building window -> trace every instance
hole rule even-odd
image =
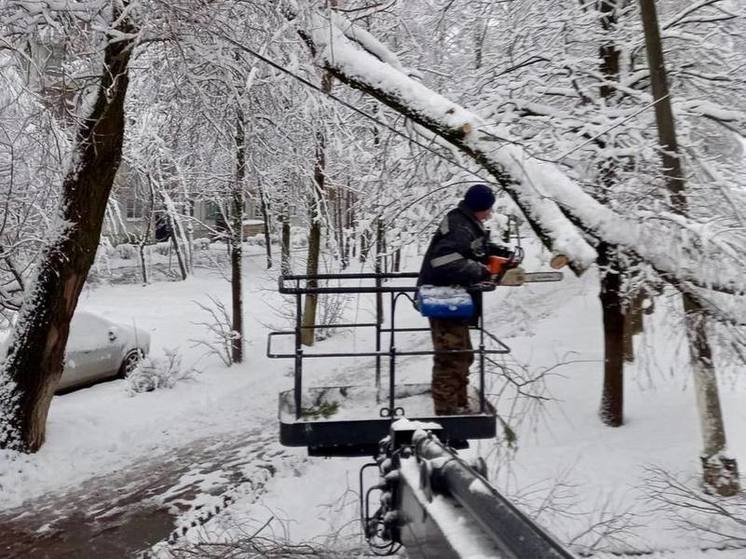
[[[210,220],[215,221],[219,219],[224,219],[219,205],[212,201],[208,201],[206,205],[205,215],[206,219]]]
[[[131,198],[126,200],[125,207],[126,205],[126,218],[129,220],[133,220],[142,219],[144,216],[144,205],[141,200],[135,198]]]
[[[257,204],[252,204],[252,208],[251,217],[257,219],[263,219],[261,204],[259,203],[255,203]]]

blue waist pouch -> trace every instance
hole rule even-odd
[[[472,297],[465,288],[456,286],[443,286],[421,285],[416,296],[416,306],[422,315],[429,318],[464,318],[473,317],[475,310],[474,303]]]

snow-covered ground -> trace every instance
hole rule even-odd
[[[602,343],[596,277],[592,270],[579,280],[567,273],[564,282],[502,289],[486,297],[486,324],[514,350],[502,363],[511,374],[540,379],[528,387],[548,400],[513,399],[509,391],[496,398],[499,410],[516,440],[478,441],[469,452],[486,456],[495,485],[533,513],[563,541],[573,541],[576,551],[593,550],[593,542],[606,531],[601,548],[613,551],[676,551],[663,557],[708,557],[699,550],[710,545],[699,532],[677,526],[649,499],[656,468],[669,472],[695,487],[699,469],[700,433],[684,345],[661,303],[654,315],[645,317],[645,334],[636,341],[639,356],[627,374],[625,426],[614,429],[602,426],[597,416],[602,377]],[[124,380],[113,381],[54,398],[50,412],[46,445],[34,456],[0,453],[0,508],[11,509],[53,491],[80,486],[93,477],[124,471],[133,465],[209,437],[221,437],[257,429],[267,433],[277,432],[277,393],[292,387],[291,361],[268,360],[264,355],[268,326],[287,327],[288,302],[275,292],[276,276],[263,270],[264,258],[257,253],[246,256],[245,306],[247,341],[245,363],[229,368],[189,340],[205,339],[207,316],[194,302],[208,303],[208,296],[227,302],[231,293],[224,277],[215,269],[201,268],[185,282],[101,286],[84,291],[79,306],[151,332],[153,357],[160,357],[166,349],[178,349],[185,367],[194,366],[202,372],[172,388],[131,396]],[[297,460],[278,468],[259,498],[251,493],[238,494],[231,505],[202,526],[187,530],[186,540],[223,538],[265,527],[263,532],[279,540],[314,543],[345,549],[361,545],[345,538],[357,532],[357,475],[365,459],[306,459],[304,449],[287,449]],[[311,385],[373,384],[372,359],[309,360],[304,379]],[[720,386],[731,453],[746,465],[746,385],[742,378],[726,378]],[[372,347],[370,332],[340,331],[318,345],[325,350]],[[410,357],[402,360],[402,381],[428,382],[430,358]],[[349,319],[369,321],[370,301],[349,300],[346,309]],[[413,333],[401,336],[401,349],[430,345],[428,334]],[[397,319],[403,326],[424,325],[424,320],[402,303]],[[717,552],[718,557],[743,557],[746,551]],[[499,375],[491,375],[494,393],[504,385]],[[168,544],[155,546],[160,554],[168,554]],[[539,269],[537,256],[526,267]],[[186,516],[180,522],[188,527],[191,519]]]

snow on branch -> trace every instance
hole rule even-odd
[[[381,45],[377,42],[375,55],[359,48],[335,26],[317,16],[306,33],[314,43],[316,52],[326,69],[341,81],[370,94],[429,130],[444,138],[487,168],[527,215],[535,230],[545,243],[569,256],[578,270],[584,270],[595,261],[595,251],[552,199],[534,188],[520,188],[521,180],[505,172],[504,163],[514,164],[512,157],[503,162],[493,157],[494,143],[477,140],[474,131],[482,123],[479,117],[432,91],[419,82],[379,59]],[[390,52],[385,59],[396,58]]]
[[[595,261],[596,253],[590,242],[603,241],[619,246],[622,250],[647,262],[665,278],[719,291],[740,293],[744,291],[743,270],[732,268],[730,273],[700,266],[704,251],[719,252],[702,238],[698,249],[692,247],[692,236],[699,228],[695,222],[680,223],[636,220],[624,217],[594,199],[554,163],[540,160],[532,156],[517,142],[512,142],[506,129],[487,124],[477,115],[436,93],[423,84],[382,60],[396,55],[375,56],[360,48],[335,26],[319,15],[313,15],[308,29],[298,29],[310,41],[320,64],[342,82],[367,93],[453,144],[487,169],[521,209],[544,244],[570,257],[576,270],[583,271]],[[499,144],[494,141],[495,136],[507,140]],[[383,48],[377,43],[376,50]]]
[[[379,41],[371,34],[367,31],[361,28],[339,14],[332,12],[331,17],[332,24],[338,29],[342,31],[347,38],[356,43],[366,51],[377,58],[381,61],[390,65],[400,71],[406,72],[396,56],[392,53]]]
[[[739,15],[727,9],[726,3],[721,0],[700,0],[700,1],[686,7],[667,21],[660,27],[664,30],[688,23],[695,23],[704,21],[713,22],[737,18]],[[702,18],[694,17],[690,17],[693,13],[706,8],[713,8],[719,15]]]
[[[739,111],[726,109],[708,100],[691,100],[678,103],[676,108],[680,110],[697,114],[726,126],[730,124],[736,125],[727,127],[742,136],[746,135],[744,128],[746,124],[746,113]]]

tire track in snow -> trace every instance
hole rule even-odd
[[[160,540],[175,540],[194,526],[201,525],[240,497],[261,495],[267,482],[279,471],[292,467],[305,458],[278,445],[274,425],[245,432],[224,434],[198,440],[138,463],[133,463],[114,473],[90,479],[77,488],[36,498],[16,508],[0,512],[0,559],[16,558],[33,559],[66,557],[100,559],[129,557],[147,549]]]

